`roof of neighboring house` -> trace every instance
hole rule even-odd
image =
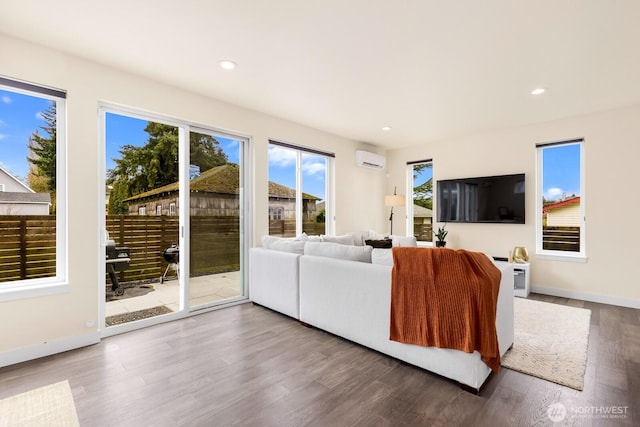
[[[19,179],[15,176],[5,169],[0,165],[0,174],[4,174],[14,181],[19,184],[24,188],[26,192],[35,193],[35,191],[33,190],[25,184]]]
[[[282,198],[295,199],[296,195],[296,190],[274,182],[269,180],[269,185],[268,192],[270,198]],[[322,200],[315,196],[306,193],[302,193],[302,198],[305,200]]]
[[[190,191],[195,192],[203,192],[221,194],[228,194],[235,195],[239,194],[240,184],[240,173],[239,166],[234,163],[229,163],[207,170],[191,180],[190,185]],[[124,200],[126,202],[130,202],[141,199],[152,197],[157,197],[179,191],[179,183],[175,182],[170,184],[133,196]],[[291,198],[295,198],[295,190],[269,181],[269,197]],[[303,198],[313,200],[321,200],[314,196],[303,193]]]
[[[413,206],[413,216],[416,217],[433,217],[433,214],[432,210],[415,204]]]
[[[558,208],[565,207],[572,204],[578,203],[580,202],[580,198],[578,195],[577,197],[569,198],[559,202],[543,207],[543,212],[547,212]]]
[[[43,204],[51,204],[51,198],[49,193],[38,193],[16,192],[0,192],[0,203],[20,203]]]

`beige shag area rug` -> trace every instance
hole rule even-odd
[[[0,400],[0,427],[13,427],[17,426],[26,427],[72,427],[79,426],[78,419],[72,393],[68,381],[64,381]]]
[[[519,298],[515,298],[514,304],[515,320],[515,336],[513,346],[501,360],[501,366],[579,390],[583,390],[586,364],[591,311],[587,309],[566,306]]]

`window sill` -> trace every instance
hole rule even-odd
[[[587,263],[588,259],[585,255],[571,255],[549,254],[536,254],[535,257],[536,259],[541,260],[557,261],[566,262],[583,263]]]
[[[4,288],[0,287],[0,302],[39,297],[64,293],[69,292],[69,284],[65,282],[35,282],[37,283],[23,284],[18,284],[10,285]]]

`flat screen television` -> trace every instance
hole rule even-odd
[[[525,224],[525,173],[508,175],[442,180],[437,181],[437,221],[442,222],[491,223],[502,223]]]

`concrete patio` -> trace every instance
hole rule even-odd
[[[160,283],[153,283],[142,285],[140,290],[150,288],[146,294],[126,298],[127,293],[131,288],[125,288],[125,298],[105,302],[105,317],[148,309],[159,306],[165,306],[174,311],[179,311],[180,290],[178,281],[175,277]],[[218,301],[242,295],[240,271],[235,271],[190,278],[190,289],[189,298],[191,307],[208,304]]]

